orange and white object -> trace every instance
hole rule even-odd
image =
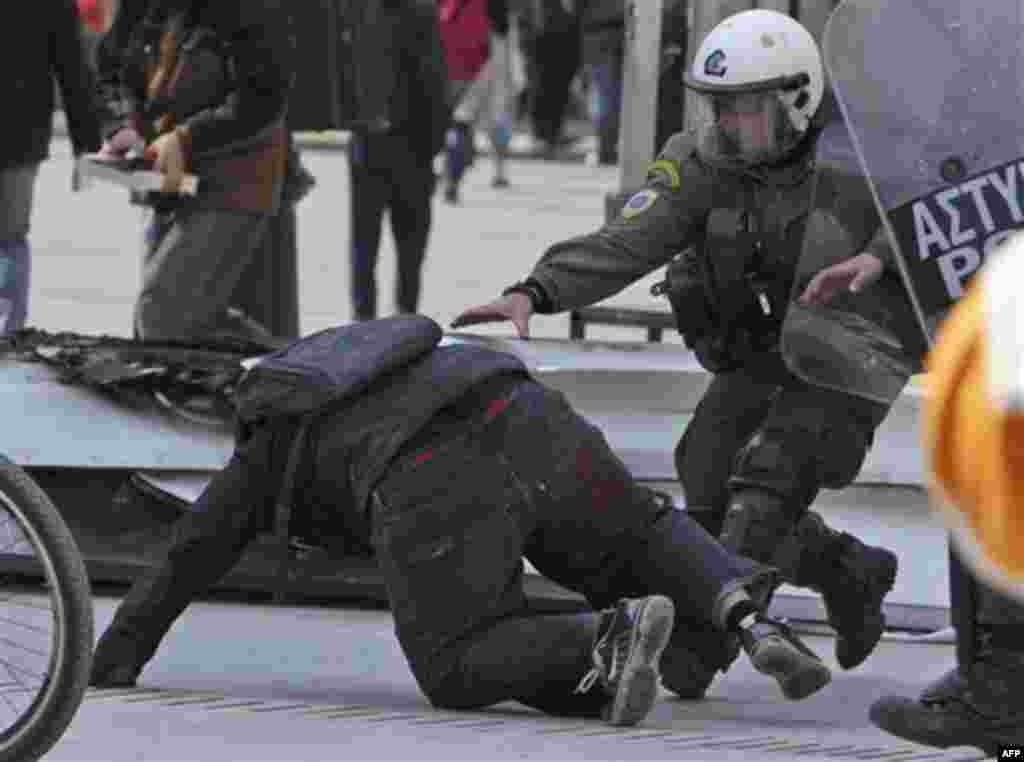
[[[960,551],[973,568],[996,586],[1024,598],[1024,294],[1024,234],[1016,234],[991,254],[991,259],[941,325],[927,362],[924,432],[925,455],[935,484],[934,498],[951,525]]]

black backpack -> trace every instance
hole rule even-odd
[[[327,407],[360,394],[377,378],[407,365],[433,349],[442,337],[441,328],[430,318],[417,315],[404,315],[327,329],[300,339],[281,350],[260,359],[239,381],[234,392],[234,402],[240,422],[244,424],[260,423],[279,417],[302,417],[321,412]]]
[[[235,390],[234,402],[241,427],[285,418],[296,419],[299,423],[290,451],[275,510],[275,530],[281,550],[277,599],[282,600],[287,591],[292,550],[290,529],[296,473],[311,423],[326,410],[355,398],[376,380],[415,361],[435,348],[442,337],[442,330],[434,320],[418,315],[406,315],[327,329],[303,338],[283,349],[262,358],[242,377]]]

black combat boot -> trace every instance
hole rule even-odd
[[[576,689],[577,693],[587,693],[598,684],[609,699],[602,712],[602,717],[607,723],[617,726],[632,726],[643,720],[652,708],[658,692],[660,658],[672,632],[675,607],[670,599],[655,595],[639,599],[622,599],[615,608],[602,612],[592,652],[593,668],[585,675]]]
[[[792,584],[813,589],[822,595],[830,624],[837,632],[836,657],[842,669],[851,669],[861,664],[873,650],[881,638],[885,625],[882,602],[893,586],[897,570],[897,558],[893,553],[883,548],[866,545],[850,534],[833,530],[826,525],[820,515],[809,511],[799,522],[793,535],[797,548],[793,565],[789,569],[787,560],[776,560],[785,575]],[[780,548],[780,556],[786,556],[786,548]]]
[[[940,748],[960,746],[975,746],[991,756],[997,755],[1000,746],[1024,746],[1024,652],[990,647],[983,635],[974,662],[954,669],[925,689],[917,700],[901,697],[884,697],[873,704],[870,710],[870,719],[878,727],[892,734],[911,741]]]

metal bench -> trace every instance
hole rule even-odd
[[[674,317],[671,313],[650,310],[594,306],[570,311],[569,339],[580,340],[585,338],[586,324],[605,325],[636,326],[646,328],[648,342],[661,342],[664,329],[674,329],[676,325]]]

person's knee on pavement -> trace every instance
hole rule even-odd
[[[421,690],[431,705],[437,709],[454,710],[469,710],[481,708],[488,702],[482,702],[474,695],[461,671],[456,668],[440,678],[424,674],[424,670],[414,670],[414,674]]]

